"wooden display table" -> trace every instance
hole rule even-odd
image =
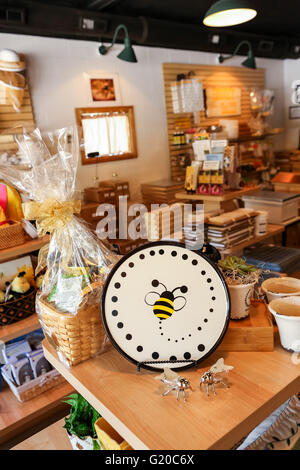
[[[300,390],[300,366],[291,362],[292,355],[277,345],[273,352],[221,352],[219,348],[213,355],[200,365],[199,370],[191,369],[181,372],[192,383],[193,391],[186,403],[181,399],[177,401],[175,395],[161,396],[163,388],[161,383],[154,378],[160,373],[145,371],[137,372],[136,367],[125,359],[112,347],[105,353],[69,369],[60,362],[55,351],[45,339],[44,344],[44,354],[52,364],[70,383],[78,392],[82,394],[134,449],[162,450],[229,449],[249,432],[287,399]],[[234,370],[229,374],[230,389],[217,387],[217,395],[208,397],[198,387],[201,374],[223,355],[227,364],[234,365]]]

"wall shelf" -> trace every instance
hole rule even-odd
[[[236,143],[241,143],[254,141],[259,140],[264,140],[265,138],[280,135],[283,131],[283,129],[275,129],[272,131],[268,132],[261,135],[246,135],[233,139],[229,139],[229,143],[231,144]]]
[[[29,239],[23,244],[2,250],[0,250],[0,262],[4,262],[22,255],[27,254],[40,249],[42,246],[49,242],[50,237],[47,235],[41,238]]]
[[[7,326],[0,326],[0,341],[6,342],[29,333],[35,330],[40,328],[41,326],[36,313],[35,313],[29,317],[19,321]]]

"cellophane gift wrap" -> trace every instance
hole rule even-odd
[[[93,356],[102,351],[107,341],[101,319],[100,298],[105,280],[111,268],[118,258],[115,254],[108,250],[76,215],[80,213],[81,204],[76,186],[76,177],[79,155],[79,141],[76,127],[70,127],[43,134],[37,129],[29,134],[25,132],[16,137],[20,149],[26,156],[31,166],[31,170],[25,171],[0,166],[0,176],[11,183],[29,198],[23,205],[24,218],[28,220],[35,220],[39,236],[50,233],[50,243],[41,248],[36,273],[45,272],[41,288],[36,296],[36,307],[46,338],[56,349],[60,360],[69,366],[74,365]]]

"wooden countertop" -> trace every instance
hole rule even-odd
[[[112,347],[105,353],[69,369],[59,361],[56,353],[45,339],[44,352],[46,357],[70,383],[75,389],[85,397],[134,449],[168,450],[173,449],[180,450],[229,449],[286,400],[300,390],[300,366],[292,362],[292,355],[277,345],[273,352],[221,352],[219,348],[213,355],[200,365],[199,370],[191,369],[180,373],[191,381],[193,391],[186,403],[172,395],[161,397],[163,387],[160,382],[154,379],[158,373],[143,370],[138,373],[135,366],[126,360]],[[208,397],[198,387],[201,374],[206,370],[220,357],[225,357],[225,363],[234,366],[234,370],[230,372],[229,378],[231,389],[217,387],[217,395]]]

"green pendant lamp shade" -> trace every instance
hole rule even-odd
[[[256,69],[256,63],[254,55],[249,53],[247,59],[246,59],[240,64],[243,66],[252,69]]]
[[[129,37],[125,37],[124,43],[125,47],[124,47],[123,51],[120,52],[117,57],[122,60],[129,62],[136,63],[137,61],[137,59],[134,51],[132,47],[131,42]]]
[[[250,3],[246,0],[219,0],[211,6],[209,10],[206,13],[203,22],[206,26],[213,27],[222,27],[231,26],[239,24],[244,23],[253,19],[257,15],[257,11],[252,8]]]
[[[99,53],[102,55],[106,55],[110,48],[114,46],[118,33],[121,29],[123,29],[125,34],[124,43],[124,49],[119,53],[117,57],[122,60],[129,62],[136,63],[138,62],[134,51],[131,42],[128,31],[126,26],[122,24],[121,24],[116,28],[111,45],[109,46],[100,45],[99,49]]]

